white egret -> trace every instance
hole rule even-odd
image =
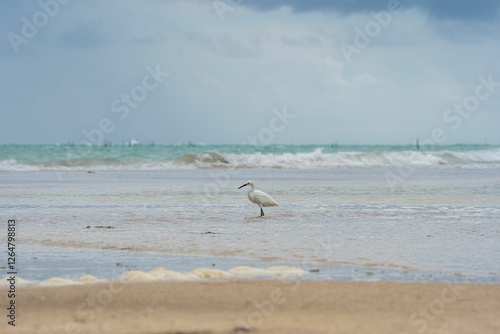
[[[260,206],[261,212],[260,216],[263,217],[264,213],[262,207],[274,206],[278,206],[278,203],[269,195],[262,191],[258,190],[255,189],[255,185],[253,181],[249,181],[244,184],[237,189],[239,189],[248,185],[252,188],[248,192],[248,197],[250,201]]]

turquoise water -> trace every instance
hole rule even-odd
[[[381,146],[335,145],[279,145],[261,146],[239,145],[138,145],[97,146],[65,145],[8,145],[0,146],[0,171],[89,170],[149,170],[203,168],[291,168],[307,169],[408,166],[490,167],[500,166],[500,146],[479,145],[426,146],[418,149],[414,146]]]

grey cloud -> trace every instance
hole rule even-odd
[[[88,48],[99,47],[104,45],[108,43],[108,40],[105,38],[106,34],[101,30],[102,24],[99,22],[93,22],[79,23],[62,33],[58,42],[59,46],[67,47],[82,48]]]
[[[288,46],[297,47],[304,47],[306,48],[322,46],[322,42],[317,38],[314,36],[308,35],[296,37],[289,36],[287,35],[283,35],[280,39],[283,44]]]
[[[424,0],[420,1],[416,1],[415,5],[420,7],[427,11],[432,16],[439,18],[445,18],[477,21],[486,20],[493,20],[498,18],[500,13],[500,1],[496,0],[481,0],[483,1],[467,0],[439,1],[430,0]]]
[[[190,33],[186,34],[186,38],[191,42],[195,43],[207,50],[223,57],[232,58],[251,58],[259,56],[261,52],[260,42],[258,38],[251,38],[243,40],[231,35],[218,33],[212,35],[198,32],[196,33]]]
[[[413,7],[419,8],[427,13],[432,17],[439,19],[454,19],[470,21],[491,20],[499,18],[500,9],[500,0],[484,0],[480,1],[472,0],[455,0],[451,1],[429,0],[400,0],[401,6],[406,8]],[[375,11],[387,8],[389,0],[312,0],[308,1],[300,0],[278,0],[274,1],[262,0],[248,0],[242,4],[253,9],[262,11],[275,9],[284,6],[288,6],[296,13],[315,11],[335,11],[345,15],[361,12],[368,12]]]

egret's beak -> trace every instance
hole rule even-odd
[[[248,185],[248,183],[246,183],[244,184],[237,189],[241,189],[243,187]]]

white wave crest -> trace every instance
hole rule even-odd
[[[172,159],[153,161],[131,160],[116,160],[111,162],[101,159],[84,159],[33,164],[20,163],[14,159],[8,159],[0,160],[0,172],[19,171],[97,171],[191,169],[214,168],[252,168],[315,169],[348,168],[376,168],[408,166],[415,167],[430,167],[453,168],[461,167],[474,168],[500,168],[500,149],[460,151],[443,150],[435,151],[417,151],[413,150],[393,151],[362,151],[326,152],[321,148],[316,148],[310,152],[294,153],[221,153],[212,151],[195,154],[188,154]]]
[[[5,160],[0,160],[0,172],[11,171],[38,171],[41,169],[37,166],[19,163],[14,159],[3,159]]]
[[[470,167],[498,167],[500,164],[500,150],[494,151],[455,152],[449,151],[424,152],[416,151],[401,151],[347,152],[324,153],[320,147],[311,152],[305,153],[261,154],[263,153],[245,154],[227,154],[225,157],[231,166],[239,168],[278,168],[311,169],[381,167],[402,166],[429,167],[435,166],[455,167],[464,165]]]

